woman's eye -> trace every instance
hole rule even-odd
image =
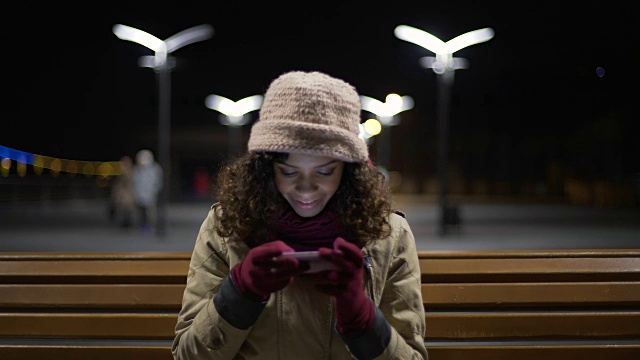
[[[296,171],[288,171],[284,169],[281,168],[280,171],[282,175],[287,176],[292,176],[296,174]]]
[[[319,171],[318,174],[324,176],[329,176],[333,174],[334,170],[332,168],[331,170],[325,171]]]

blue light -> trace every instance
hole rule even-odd
[[[17,150],[0,145],[0,158],[9,158],[9,159],[32,165],[34,164],[35,155],[34,154]]]

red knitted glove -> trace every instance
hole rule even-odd
[[[336,270],[324,271],[318,275],[321,279],[317,287],[319,291],[335,297],[337,328],[338,332],[346,337],[352,337],[371,327],[375,319],[375,306],[366,296],[364,290],[364,257],[360,249],[355,245],[348,242],[339,236],[334,242],[334,249],[320,248],[319,255],[336,266]]]
[[[308,269],[308,265],[300,263],[297,259],[290,257],[279,259],[274,258],[280,256],[283,252],[294,251],[291,247],[287,246],[284,242],[278,240],[261,245],[254,248],[249,251],[245,259],[236,264],[231,271],[232,278],[236,286],[243,295],[250,297],[257,297],[263,301],[267,299],[271,293],[279,290],[285,287],[292,281],[294,276],[303,272]]]

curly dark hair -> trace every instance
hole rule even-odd
[[[219,171],[216,180],[215,200],[219,203],[222,209],[221,215],[215,225],[216,232],[221,236],[235,241],[254,236],[265,237],[273,217],[289,206],[276,187],[274,179],[273,161],[287,159],[288,153],[250,152],[237,158],[226,165]],[[345,162],[341,182],[332,199],[347,231],[359,246],[384,238],[390,234],[391,229],[388,219],[391,209],[391,203],[384,175],[368,163],[353,163]]]

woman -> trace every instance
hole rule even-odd
[[[427,359],[424,343],[425,319],[420,287],[420,272],[413,234],[404,216],[391,210],[384,177],[369,161],[366,143],[359,137],[360,103],[356,90],[348,83],[322,73],[294,71],[282,75],[273,81],[266,92],[259,119],[252,128],[247,153],[222,169],[218,176],[217,199],[202,225],[194,248],[172,351],[176,359]],[[309,273],[310,263],[282,254],[314,250],[331,268]]]

